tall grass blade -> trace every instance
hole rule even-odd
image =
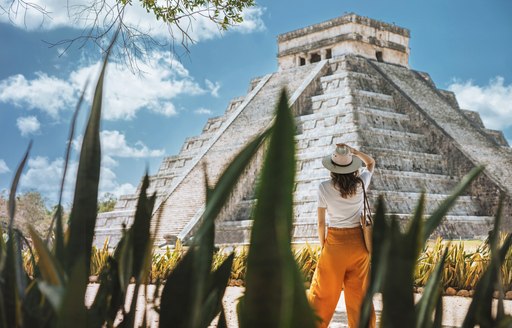
[[[29,232],[32,239],[33,244],[37,252],[39,259],[37,267],[41,274],[43,281],[55,286],[62,286],[64,283],[64,273],[59,263],[57,258],[55,258],[47,247],[47,246],[41,239],[35,230],[29,225]]]
[[[442,286],[441,284],[442,272],[448,253],[448,246],[444,251],[441,259],[434,270],[425,287],[424,292],[420,300],[416,305],[416,328],[430,328],[434,326],[436,322],[432,322],[432,319],[434,311],[437,307],[437,303],[441,301],[442,303]],[[436,310],[435,316],[440,315],[442,320],[442,311],[439,315]]]
[[[500,226],[502,216],[503,204],[503,195],[501,195],[495,222],[494,228],[489,235],[489,242],[491,250],[491,262],[476,286],[474,295],[463,324],[463,328],[473,327],[478,324],[482,327],[493,327],[499,325],[492,316],[492,301],[493,295],[496,285],[500,283],[499,272],[501,266],[512,244],[512,234],[507,235],[500,250],[498,247]],[[506,320],[502,318],[500,320]]]
[[[286,94],[283,90],[280,97],[274,125],[261,175],[261,181],[257,191],[258,201],[253,215],[254,220],[251,236],[251,243],[247,261],[246,288],[240,315],[240,327],[315,327],[315,316],[308,304],[302,283],[302,278],[296,264],[290,247],[292,222],[292,204],[293,186],[295,174],[294,121],[287,102]],[[302,285],[297,289],[298,279]]]
[[[132,275],[138,280],[139,280],[143,266],[148,253],[146,248],[151,247],[150,229],[151,223],[151,217],[156,197],[156,195],[147,198],[147,189],[149,186],[149,178],[146,172],[143,180],[135,214],[134,220],[129,233],[133,235],[133,264]]]
[[[234,258],[234,253],[231,253],[228,257],[212,275],[206,292],[204,304],[202,308],[203,313],[200,327],[208,327],[212,321],[222,310],[222,300],[229,279]]]
[[[191,310],[193,301],[192,296],[193,295],[190,290],[190,273],[193,272],[194,258],[195,252],[188,251],[185,255],[179,263],[179,264],[171,273],[168,277],[163,289],[161,297],[161,302],[159,323],[159,327],[171,327],[182,328],[191,327]]]
[[[407,243],[408,238],[401,233],[397,218],[392,217],[388,237],[391,243],[387,258],[382,260],[387,261],[387,271],[378,273],[384,275],[384,282],[382,288],[383,307],[381,319],[381,324],[383,328],[390,327],[395,327],[395,322],[402,322],[404,327],[414,327],[415,320],[414,309],[414,301],[412,292],[413,284],[413,277],[414,259],[411,259],[412,251],[409,249],[414,246]]]
[[[206,205],[201,226],[194,236],[194,240],[201,240],[202,236],[210,229],[214,222],[214,218],[216,218],[229,198],[230,195],[238,180],[248,166],[262,144],[271,131],[267,130],[259,135],[243,148],[240,152],[224,171],[215,186],[214,191],[212,191],[208,197],[208,202]],[[205,218],[211,218],[206,221]]]
[[[65,289],[59,311],[58,312],[57,328],[66,328],[70,327],[77,328],[85,328],[89,327],[88,323],[87,310],[84,303],[88,274],[86,262],[82,254],[82,258],[77,259],[74,266]]]
[[[483,166],[477,166],[471,170],[455,188],[452,192],[431,215],[427,220],[424,227],[423,244],[430,236],[439,225],[444,217],[455,203],[458,197],[464,193],[464,192],[469,186],[479,175],[483,171],[485,167]]]
[[[26,151],[20,163],[17,168],[14,178],[11,185],[9,197],[9,218],[8,233],[11,233],[14,225],[14,221],[16,204],[16,194],[18,185],[20,178],[29,156],[30,150],[32,146],[32,141],[30,141]]]
[[[385,278],[383,273],[388,271],[387,265],[388,264],[386,259],[390,250],[391,244],[390,239],[386,237],[390,228],[386,221],[385,214],[385,204],[383,196],[379,195],[376,211],[374,217],[374,225],[372,237],[372,250],[370,278],[370,283],[364,299],[361,310],[361,316],[359,322],[359,327],[365,328],[368,327],[371,317],[373,302],[373,297],[375,293],[381,290]]]
[[[196,233],[188,251],[169,276],[162,292],[160,326],[165,327],[172,325],[180,327],[198,326],[203,318],[196,313],[202,313],[201,308],[208,299],[208,295],[204,292],[208,280],[212,279],[210,273],[213,254],[214,232],[214,221],[226,203],[239,178],[243,173],[269,133],[265,132],[252,141],[241,151],[224,171],[213,190],[209,187],[205,176],[207,195],[207,201],[199,229]]]
[[[55,253],[59,259],[64,259],[64,235],[62,223],[62,200],[69,161],[71,151],[71,147],[74,136],[78,114],[83,102],[84,96],[88,86],[89,82],[87,79],[79,99],[75,108],[75,110],[70,123],[70,129],[65,153],[65,157],[62,176],[59,193],[57,209],[52,218],[45,242],[48,244],[50,239],[54,224],[56,224],[55,235]]]
[[[21,245],[19,236],[19,232],[15,229],[11,229],[9,235],[9,239],[7,243],[7,247],[6,262],[2,276],[4,280],[4,288],[6,320],[8,327],[22,327],[22,299],[23,301],[26,285],[26,278],[24,273],[21,252]]]
[[[434,317],[434,321],[432,327],[435,328],[442,328],[443,306],[443,300],[442,293],[439,293],[438,298],[436,302],[436,308]]]
[[[9,211],[8,240],[6,244],[5,266],[4,266],[0,277],[3,278],[3,285],[2,292],[4,297],[5,307],[5,320],[8,327],[21,327],[22,323],[22,301],[25,295],[25,289],[27,284],[26,279],[26,275],[23,268],[23,263],[21,253],[21,246],[19,232],[14,227],[14,222],[16,206],[16,194],[19,181],[24,168],[28,159],[32,143],[30,142],[24,155],[20,163],[17,168],[14,178],[11,185],[9,199]]]
[[[103,83],[109,52],[105,57],[99,78],[96,87],[92,105],[85,133],[83,138],[76,181],[75,191],[72,210],[70,214],[69,237],[66,247],[66,263],[65,268],[68,273],[70,273],[78,258],[86,261],[85,266],[86,272],[89,272],[92,243],[93,239],[97,213],[97,209],[98,187],[100,175],[101,154],[100,135],[100,125],[103,91]]]
[[[121,287],[119,280],[118,266],[117,261],[110,257],[107,261],[107,265],[100,274],[99,281],[101,282],[93,304],[90,310],[89,322],[92,327],[99,327],[106,323],[107,327],[112,327],[118,311],[124,304],[124,291]]]

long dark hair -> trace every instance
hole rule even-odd
[[[357,170],[353,172],[346,174],[342,174],[331,172],[331,176],[335,189],[339,191],[342,198],[347,198],[356,195],[358,185],[361,184],[361,180],[359,177],[359,171]]]

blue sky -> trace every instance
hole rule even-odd
[[[276,35],[323,21],[351,12],[408,28],[411,32],[410,68],[430,73],[438,87],[456,91],[461,107],[479,111],[487,128],[503,130],[508,140],[512,141],[512,45],[512,2],[507,0],[483,1],[479,0],[423,1],[398,0],[318,1],[260,0],[257,7],[247,11],[245,23],[227,32],[220,33],[200,19],[195,22],[193,36],[197,42],[190,46],[190,55],[172,57],[166,47],[153,49],[149,54],[147,64],[141,63],[143,74],[133,74],[126,66],[113,64],[109,68],[106,85],[106,101],[102,128],[103,164],[101,191],[118,195],[133,192],[147,166],[151,174],[155,173],[163,157],[178,153],[186,137],[199,134],[207,118],[221,115],[232,98],[245,94],[252,78],[276,71]],[[64,46],[49,48],[47,42],[55,43],[78,35],[83,25],[71,21],[60,0],[33,0],[34,4],[45,5],[53,19],[42,20],[41,15],[33,10],[10,21],[8,15],[0,9],[0,142],[0,191],[8,188],[17,165],[30,139],[34,141],[29,163],[21,181],[20,191],[36,190],[41,192],[51,205],[56,201],[70,119],[80,91],[88,77],[95,77],[101,56],[97,48],[90,45],[83,47],[73,46],[61,56]],[[129,8],[128,18],[144,27],[152,26],[150,34],[162,41],[166,34],[153,23],[151,18],[138,8]],[[74,145],[78,147],[85,117],[82,112]],[[7,9],[12,0],[0,0],[0,6]],[[71,170],[76,169],[76,150],[72,156]],[[66,198],[69,203],[72,188],[68,185]],[[84,0],[71,0],[76,4]]]

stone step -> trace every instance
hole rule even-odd
[[[385,129],[368,127],[360,130],[360,136],[366,146],[376,148],[383,148],[385,147],[403,151],[426,152],[430,150],[429,140],[425,135],[411,132],[396,131]]]
[[[364,147],[363,151],[373,157],[376,161],[376,168],[389,170],[410,172],[427,173],[445,175],[450,175],[450,171],[447,165],[446,160],[442,155],[425,152],[412,151],[393,149],[382,147]]]
[[[441,194],[453,189],[460,181],[460,178],[446,175],[414,172],[410,172],[381,169],[376,169],[371,182],[371,188],[377,190],[396,190],[402,192],[416,192],[416,193],[424,191],[430,194]]]
[[[410,132],[412,133],[419,132],[418,126],[412,121],[408,115],[394,112],[390,112],[376,109],[365,108],[360,110],[357,110],[358,118],[361,127],[365,128],[368,126],[374,128],[405,132]]]
[[[348,88],[346,89],[338,89],[335,91],[314,96],[311,97],[311,104],[313,113],[320,111],[324,111],[329,110],[338,106],[341,107],[346,106],[346,104],[353,102],[354,98],[350,93]]]
[[[362,90],[355,90],[351,93],[353,93],[354,101],[360,106],[372,107],[377,108],[395,108],[396,106],[393,97],[389,95],[380,93]]]
[[[467,239],[471,240],[476,239],[484,239],[492,228],[494,218],[486,216],[456,216],[450,215],[445,217],[439,226],[429,238],[434,239],[440,236],[445,239]],[[317,232],[317,219],[315,215],[308,218],[294,222],[292,233],[293,242],[297,243],[304,242],[319,242],[316,236]],[[410,222],[412,215],[407,214],[396,215],[403,230],[406,230]]]
[[[388,213],[396,213],[400,214],[407,213],[413,213],[422,193],[408,192],[403,192],[383,190],[378,190],[372,189],[368,194],[371,206],[376,206],[378,195],[382,194],[384,197]],[[473,200],[471,196],[460,196],[453,208],[450,210],[449,215],[460,215],[479,216],[481,211],[477,203]],[[317,209],[317,193],[302,195],[294,199],[295,212],[297,217],[305,215],[308,216],[308,213],[316,213]],[[428,193],[426,196],[425,214],[431,214],[449,195],[445,194],[432,194]]]
[[[331,143],[329,143],[329,136],[324,139],[317,139],[308,141],[306,140],[300,147],[297,147],[296,160],[297,158],[297,167],[300,169],[306,169],[310,167],[319,167],[314,163],[318,159],[323,157],[333,152],[333,145],[341,142],[353,145],[357,143],[357,132],[356,131],[352,132],[348,132],[347,134],[333,134]]]
[[[427,193],[440,194],[444,193],[448,190],[452,190],[460,180],[461,178],[444,175],[397,171],[380,169],[375,169],[371,182],[370,189],[383,190],[395,190],[403,192],[419,192],[426,191]],[[316,194],[319,183],[330,178],[327,170],[320,164],[317,169],[311,169],[305,173],[298,173],[296,177],[296,182],[294,190],[295,194],[305,194],[309,193]],[[317,162],[321,162],[320,157]]]
[[[333,126],[329,126],[319,127],[314,130],[307,130],[303,133],[299,134],[295,136],[295,140],[297,145],[297,150],[307,149],[311,150],[312,147],[318,146],[333,145],[332,141],[335,136],[347,135],[353,133],[358,133],[358,128],[351,122],[345,122],[345,124],[338,124]]]

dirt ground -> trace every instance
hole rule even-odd
[[[443,327],[460,327],[463,321],[472,298],[453,296],[448,297],[443,297]],[[228,287],[223,300],[229,328],[238,328],[238,322],[236,314],[236,306],[238,298],[243,295],[244,287]],[[347,327],[347,318],[343,294],[342,294],[332,321],[329,327],[334,328]],[[137,321],[140,325],[142,321],[144,310],[144,290],[140,290],[139,294],[137,310]],[[152,305],[148,305],[146,314],[149,322],[151,322],[151,327],[158,327],[158,317],[156,313],[152,308]],[[99,286],[98,284],[91,284],[88,288],[86,296],[86,305],[91,304]],[[374,304],[377,315],[377,320],[379,320],[382,309],[382,301],[380,295],[374,296]],[[505,310],[507,314],[512,314],[512,301],[505,301]],[[148,301],[151,301],[155,288],[154,286],[148,286],[147,294],[149,295]],[[418,294],[414,294],[417,300],[422,296]],[[211,327],[217,327],[213,322]],[[129,305],[130,300],[128,300],[127,309]]]

